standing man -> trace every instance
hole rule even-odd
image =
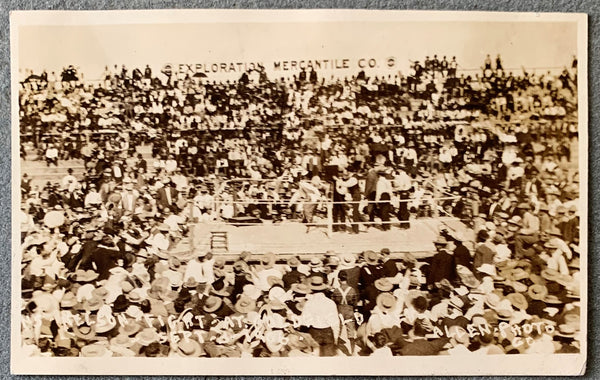
[[[391,169],[379,170],[378,174],[379,176],[376,187],[376,194],[375,199],[379,210],[380,216],[382,222],[382,226],[381,226],[384,231],[390,230],[391,226],[389,223],[390,219],[390,212],[392,207],[390,202],[393,189],[392,182],[387,178],[391,173]]]
[[[359,234],[359,224],[361,221],[361,217],[359,207],[359,203],[361,199],[361,194],[357,176],[355,174],[351,174],[346,168],[342,172],[342,179],[334,177],[336,184],[336,190],[339,188],[344,190],[348,196],[344,198],[350,198],[352,202],[352,229],[350,233],[355,234]],[[335,211],[334,213],[334,223],[335,221]],[[335,202],[335,195],[334,200]]]
[[[333,178],[334,182],[333,191],[333,201],[334,203],[332,208],[333,226],[332,228],[333,232],[342,231],[346,230],[346,204],[344,203],[346,200],[346,195],[348,194],[348,190],[343,181],[335,176]]]
[[[410,177],[404,169],[399,169],[397,174],[394,179],[394,183],[395,187],[399,192],[400,201],[397,216],[400,223],[400,229],[410,229],[410,221],[409,223],[410,213],[408,207],[409,192],[412,187],[412,182]]]
[[[338,340],[340,329],[340,320],[336,303],[325,295],[328,286],[322,277],[318,276],[310,277],[309,284],[313,294],[307,296],[307,300],[304,306],[300,319],[302,325],[306,326],[311,336],[319,345],[319,356],[335,356],[337,350],[336,345]]]
[[[306,234],[308,233],[313,222],[314,216],[318,201],[321,197],[320,189],[326,186],[321,181],[319,176],[314,176],[310,181],[304,180],[299,183],[299,189],[290,200],[290,205],[294,204],[299,200],[303,201],[302,204],[303,218],[303,222],[307,224]]]
[[[135,209],[139,195],[139,193],[135,190],[132,181],[127,178],[124,181],[124,190],[121,196],[121,208],[126,211],[133,212]]]
[[[374,218],[376,210],[375,200],[377,183],[379,178],[376,167],[371,167],[368,171],[365,184],[364,195],[368,201],[367,210],[366,210],[369,217],[369,222],[374,222]]]
[[[59,153],[57,148],[51,143],[49,143],[47,149],[45,153],[46,162],[48,167],[52,164],[54,164],[57,168],[58,166],[58,159]]]
[[[157,202],[158,208],[161,210],[165,208],[173,209],[177,210],[178,208],[176,204],[178,197],[178,192],[173,186],[172,182],[169,180],[164,187],[160,188],[157,192],[158,197]]]

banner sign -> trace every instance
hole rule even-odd
[[[213,74],[242,73],[256,70],[260,71],[264,70],[271,73],[298,72],[303,70],[328,71],[351,70],[356,71],[374,69],[372,70],[385,69],[391,70],[396,68],[396,57],[390,57],[380,59],[369,57],[364,57],[355,59],[345,58],[279,60],[268,62],[215,62],[195,63],[189,64],[185,63],[175,64],[168,63],[163,66],[162,72],[169,76],[174,74],[180,76],[200,74]]]

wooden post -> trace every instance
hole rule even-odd
[[[327,234],[330,239],[332,237],[333,229],[332,230],[333,223],[333,204],[332,202],[328,202],[327,207]]]
[[[440,193],[438,188],[435,183],[431,183],[433,184],[434,198],[432,203],[433,211],[433,216],[434,218],[438,218],[439,216],[438,204],[438,200],[440,197]]]

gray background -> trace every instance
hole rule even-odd
[[[594,127],[598,119],[597,109],[600,105],[600,99],[595,96],[599,89],[600,66],[596,62],[600,54],[600,24],[596,21],[600,15],[600,1],[590,0],[523,0],[519,1],[509,0],[456,0],[368,1],[364,0],[348,1],[337,0],[322,1],[314,0],[244,1],[228,0],[216,1],[152,0],[131,0],[127,1],[109,0],[90,1],[62,0],[49,1],[39,0],[0,0],[0,20],[2,28],[0,32],[0,150],[7,153],[0,154],[0,248],[0,327],[0,378],[18,377],[10,375],[10,316],[11,230],[10,141],[10,55],[9,32],[9,11],[20,9],[82,10],[105,9],[154,9],[187,8],[322,8],[460,10],[540,12],[575,12],[588,14],[589,96],[589,193],[589,262],[588,351],[588,363],[585,378],[600,378],[598,334],[594,321],[600,309],[598,300],[599,285],[596,276],[599,270],[595,255],[598,251],[599,240],[596,233],[600,228],[596,226],[600,217],[593,212],[600,201],[600,194],[596,193],[599,184],[594,179],[594,174],[598,173],[600,152],[594,150],[600,139],[600,132]],[[33,378],[28,375],[21,378]]]

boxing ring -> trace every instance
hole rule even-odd
[[[276,219],[242,218],[232,218],[202,222],[197,220],[189,224],[189,245],[192,250],[210,250],[219,255],[228,256],[237,256],[242,250],[258,254],[272,252],[278,255],[319,255],[344,252],[359,253],[366,250],[379,250],[387,247],[395,256],[409,253],[418,258],[430,256],[434,251],[433,241],[437,239],[441,229],[462,230],[466,229],[464,224],[441,207],[442,202],[459,200],[460,196],[447,193],[428,182],[433,191],[420,199],[396,199],[395,205],[403,202],[413,204],[417,201],[430,206],[431,215],[412,217],[406,221],[407,228],[397,228],[403,222],[394,217],[387,221],[359,221],[359,234],[333,231],[335,226],[343,226],[349,231],[352,223],[351,206],[358,203],[362,208],[371,203],[382,204],[378,201],[335,201],[330,197],[324,197],[315,202],[303,200],[294,203],[301,208],[305,204],[316,204],[318,210],[312,223],[296,219],[280,218]],[[223,189],[236,183],[256,184],[276,181],[267,180],[233,179],[225,181],[216,188],[212,212],[216,214],[222,205],[235,206],[239,205],[246,206],[250,205],[270,208],[291,209],[290,199],[237,200],[233,199],[222,199]],[[335,222],[333,212],[334,205],[342,205],[347,209],[346,220]],[[215,250],[211,243],[211,237],[216,235],[225,236],[226,248]],[[381,228],[389,224],[389,230]]]

